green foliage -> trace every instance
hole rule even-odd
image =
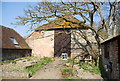
[[[108,78],[108,74],[105,70],[103,66],[99,66],[102,77],[104,77]]]
[[[26,71],[30,73],[32,75],[33,75],[39,70],[53,60],[50,59],[52,58],[44,57],[46,58],[42,58],[41,61],[40,61],[36,64],[30,67],[26,68]]]
[[[88,62],[85,62],[81,63],[80,67],[84,69],[86,71],[87,71],[97,74],[101,74],[100,71],[99,67],[92,64]]]
[[[72,73],[72,70],[70,68],[66,67],[65,67],[60,71],[63,73]]]
[[[69,80],[74,79],[72,77],[73,73],[73,69],[72,69],[69,67],[65,67],[61,70],[63,79],[68,79]]]
[[[71,80],[75,78],[72,77],[64,77],[63,79]]]
[[[68,63],[72,62],[74,60],[69,58],[67,62]]]
[[[102,77],[107,78],[108,78],[108,74],[105,70],[104,65],[103,67],[102,57],[100,57],[99,62],[99,67],[101,74]]]

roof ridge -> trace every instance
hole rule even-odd
[[[54,29],[55,21],[57,23],[59,22],[60,25],[61,23],[66,22],[63,18],[69,19],[69,20],[73,21],[74,19],[76,22],[80,22],[85,24],[84,22],[77,19],[77,18],[71,15],[63,15],[62,17],[63,17],[63,18],[57,18],[45,24],[43,24],[43,25],[39,26],[35,30],[43,30],[44,29],[46,30],[46,28],[50,29],[53,28]],[[50,26],[49,27],[44,27],[44,26],[48,26],[48,25],[53,24],[53,27],[50,27]],[[75,24],[74,25],[75,25]],[[43,27],[44,27],[44,28]]]
[[[13,30],[14,29],[1,25],[0,26],[1,27]]]

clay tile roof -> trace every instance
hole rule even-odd
[[[2,40],[2,48],[16,49],[30,49],[30,48],[26,42],[25,42],[24,38],[19,35],[16,31],[10,28],[4,26],[0,26],[0,30],[2,30],[2,37],[0,37],[0,40]],[[17,41],[19,45],[17,46],[16,47],[10,39],[12,37]]]
[[[85,24],[81,21],[80,21],[74,17],[72,16],[63,16],[63,18],[64,18],[71,21],[78,22],[80,23],[80,25],[71,23],[69,22],[64,22],[66,21],[60,18],[58,18],[48,23],[41,26],[40,26],[36,29],[34,30],[47,30],[56,29],[69,28],[67,29],[72,28],[70,29],[75,28],[86,28],[89,26]],[[60,27],[60,25],[61,25],[61,26]],[[69,25],[70,25],[70,26],[69,27]],[[71,26],[72,26],[72,27],[71,28]]]

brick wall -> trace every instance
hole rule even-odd
[[[80,33],[82,33],[78,30],[74,29],[76,30],[72,30],[70,31],[74,33],[71,34],[71,57],[73,58],[78,55],[84,53],[82,52],[86,52],[88,48],[87,45],[86,40],[85,39],[81,37],[79,33]],[[87,36],[89,41],[92,43],[92,42],[95,43],[96,43],[94,36],[92,33],[92,32],[93,31],[84,29],[80,31],[85,31],[84,32]],[[92,45],[95,47],[93,43]],[[81,34],[81,35],[82,35],[83,34]]]
[[[118,44],[120,41],[119,42],[117,38],[116,40],[111,41],[106,43],[102,45],[102,56],[103,62],[105,69],[109,69],[109,71],[107,71],[108,75],[110,79],[116,79],[120,78],[119,72],[120,72],[119,70],[120,66],[119,68],[120,64],[119,66],[119,61],[118,57],[119,59],[118,53],[119,55],[119,48]],[[109,52],[108,58],[105,58],[105,56],[107,53],[105,47],[106,49],[106,45],[109,45],[108,53]],[[111,62],[111,65],[112,63],[111,67],[107,67],[105,66],[108,65],[109,66]],[[110,69],[111,68],[113,69]]]

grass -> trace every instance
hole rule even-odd
[[[71,80],[75,78],[72,77],[64,77],[63,79]]]
[[[6,60],[4,61],[0,61],[0,64],[7,63],[15,62],[21,60],[27,59],[27,61],[32,61],[32,58],[30,57],[21,57],[23,58],[18,58],[13,60],[13,59]]]
[[[70,68],[66,67],[65,67],[60,71],[63,73],[72,73],[72,70]]]
[[[74,60],[69,58],[67,62],[68,63],[70,63]]]
[[[73,79],[73,69],[69,67],[64,67],[62,70],[61,68],[62,76],[63,79],[68,79],[69,80]]]
[[[23,58],[18,58],[14,60],[17,61],[27,59],[27,61],[32,61],[32,57],[21,57]]]
[[[33,75],[39,70],[49,63],[50,62],[52,61],[51,58],[45,57],[46,58],[42,58],[41,61],[40,61],[36,64],[30,67],[26,68],[26,71],[30,73],[32,75]]]
[[[80,67],[84,69],[86,71],[87,71],[97,74],[101,74],[99,67],[99,66],[92,65],[92,64],[88,62],[84,62],[82,63],[81,63]]]

